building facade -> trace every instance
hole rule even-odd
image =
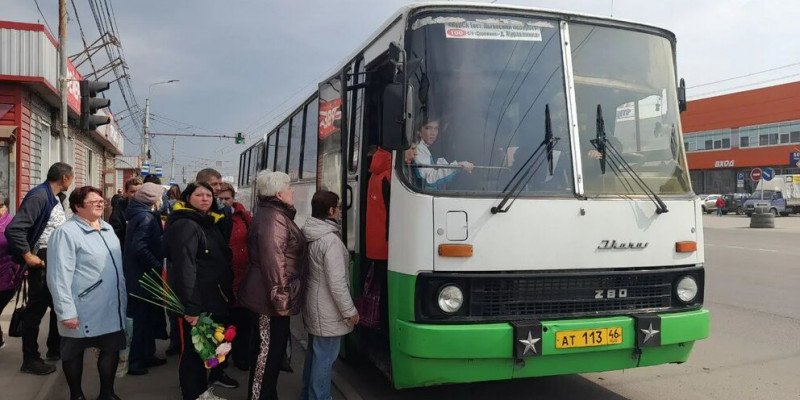
[[[749,177],[754,168],[772,168],[776,174],[800,174],[800,82],[786,84],[717,96],[688,102],[687,110],[681,116],[685,147],[694,191],[699,194],[751,192],[757,184]]]
[[[45,180],[49,166],[58,161],[67,162],[73,166],[76,176],[75,183],[76,187],[87,185],[98,187],[110,196],[117,187],[114,158],[123,152],[123,137],[115,122],[102,126],[94,131],[80,131],[77,126],[80,115],[80,95],[79,82],[82,76],[72,64],[68,62],[68,95],[69,135],[67,140],[61,129],[61,104],[58,86],[59,58],[57,41],[42,25],[0,21],[0,192],[10,197],[10,209],[15,210],[29,190]],[[62,154],[66,154],[66,159],[62,159]]]

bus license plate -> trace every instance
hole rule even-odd
[[[620,327],[613,327],[609,328],[604,328],[556,332],[556,349],[562,349],[612,345],[622,343],[623,335],[623,329]]]

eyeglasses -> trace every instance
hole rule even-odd
[[[84,205],[95,206],[102,206],[106,203],[105,202],[104,200],[98,200],[96,201],[84,201],[83,203]]]

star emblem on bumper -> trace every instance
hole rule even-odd
[[[531,333],[532,332],[528,331],[527,339],[523,339],[518,341],[523,344],[525,347],[523,352],[523,356],[526,355],[529,350],[533,352],[535,355],[537,352],[535,346],[535,344],[541,340],[540,338],[533,338]]]
[[[646,334],[645,335],[645,339],[644,337],[642,344],[647,342],[656,335],[661,332],[659,330],[655,330],[652,323],[650,323],[648,329],[640,329],[642,333]]]

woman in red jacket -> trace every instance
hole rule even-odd
[[[248,229],[252,222],[252,216],[241,203],[235,201],[236,192],[231,184],[223,181],[217,198],[232,209],[233,228],[229,243],[232,253],[233,289],[234,295],[238,296],[240,283],[245,273],[249,262],[247,241]],[[249,310],[241,306],[238,302],[234,302],[231,312],[229,323],[237,327],[237,335],[234,339],[231,354],[233,358],[233,364],[242,371],[249,370],[248,354],[251,354],[249,345],[254,327],[253,321],[255,317]]]

